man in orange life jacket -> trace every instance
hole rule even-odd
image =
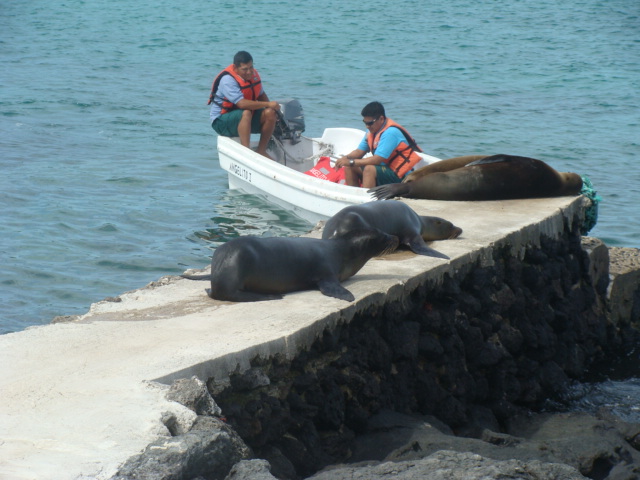
[[[378,102],[371,102],[364,107],[361,113],[365,125],[369,132],[363,139],[357,149],[337,160],[334,169],[345,168],[345,180],[348,185],[369,188],[379,185],[400,182],[414,167],[422,158],[416,153],[422,151],[404,128],[392,120],[386,117],[383,105]],[[370,157],[363,158],[369,152],[373,153]]]
[[[234,55],[234,62],[217,75],[213,83],[210,97],[208,102],[211,106],[210,117],[213,129],[220,135],[232,137],[239,137],[242,145],[249,147],[251,133],[261,133],[257,152],[267,157],[267,145],[276,125],[277,117],[276,111],[280,110],[280,105],[274,101],[270,101],[263,88],[259,74],[253,66],[252,56],[248,52],[240,51]]]

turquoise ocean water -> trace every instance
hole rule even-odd
[[[241,234],[286,235],[305,231],[312,226],[257,197],[227,191],[226,175],[220,170],[206,102],[213,77],[239,49],[251,51],[271,99],[298,98],[304,107],[308,136],[320,136],[325,126],[361,127],[360,109],[371,100],[381,100],[390,116],[408,128],[426,152],[444,158],[473,153],[508,153],[540,158],[560,170],[588,175],[602,199],[597,227],[590,233],[612,246],[640,247],[640,175],[637,161],[640,157],[640,3],[636,0],[517,1],[421,0],[352,2],[348,0],[301,2],[270,0],[202,1],[85,1],[3,0],[0,4],[0,226],[0,334],[47,323],[55,316],[85,313],[92,302],[143,286],[165,274],[178,274],[188,268],[205,266],[217,244]]]

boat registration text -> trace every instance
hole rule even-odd
[[[229,170],[234,174],[244,180],[250,183],[251,183],[252,179],[251,181],[252,172],[241,166],[237,164],[231,162]]]

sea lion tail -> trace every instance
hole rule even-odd
[[[377,186],[372,188],[367,191],[378,200],[384,200],[400,196],[401,197],[407,194],[410,190],[409,184],[405,183],[395,183],[391,184],[386,184]]]
[[[193,280],[209,280],[213,279],[211,274],[205,275],[188,275],[182,274],[184,275],[179,275],[183,278]]]

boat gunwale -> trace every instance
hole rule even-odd
[[[373,199],[366,189],[332,182],[309,175],[269,159],[242,145],[233,138],[218,136],[218,150],[219,158],[221,153],[227,156],[231,162],[242,164],[263,177],[299,190],[315,197],[329,198],[337,201],[353,203],[362,203]],[[223,167],[231,175],[235,175],[235,173]],[[234,155],[230,153],[239,153],[243,155]],[[317,138],[312,139],[316,141],[321,141]]]

